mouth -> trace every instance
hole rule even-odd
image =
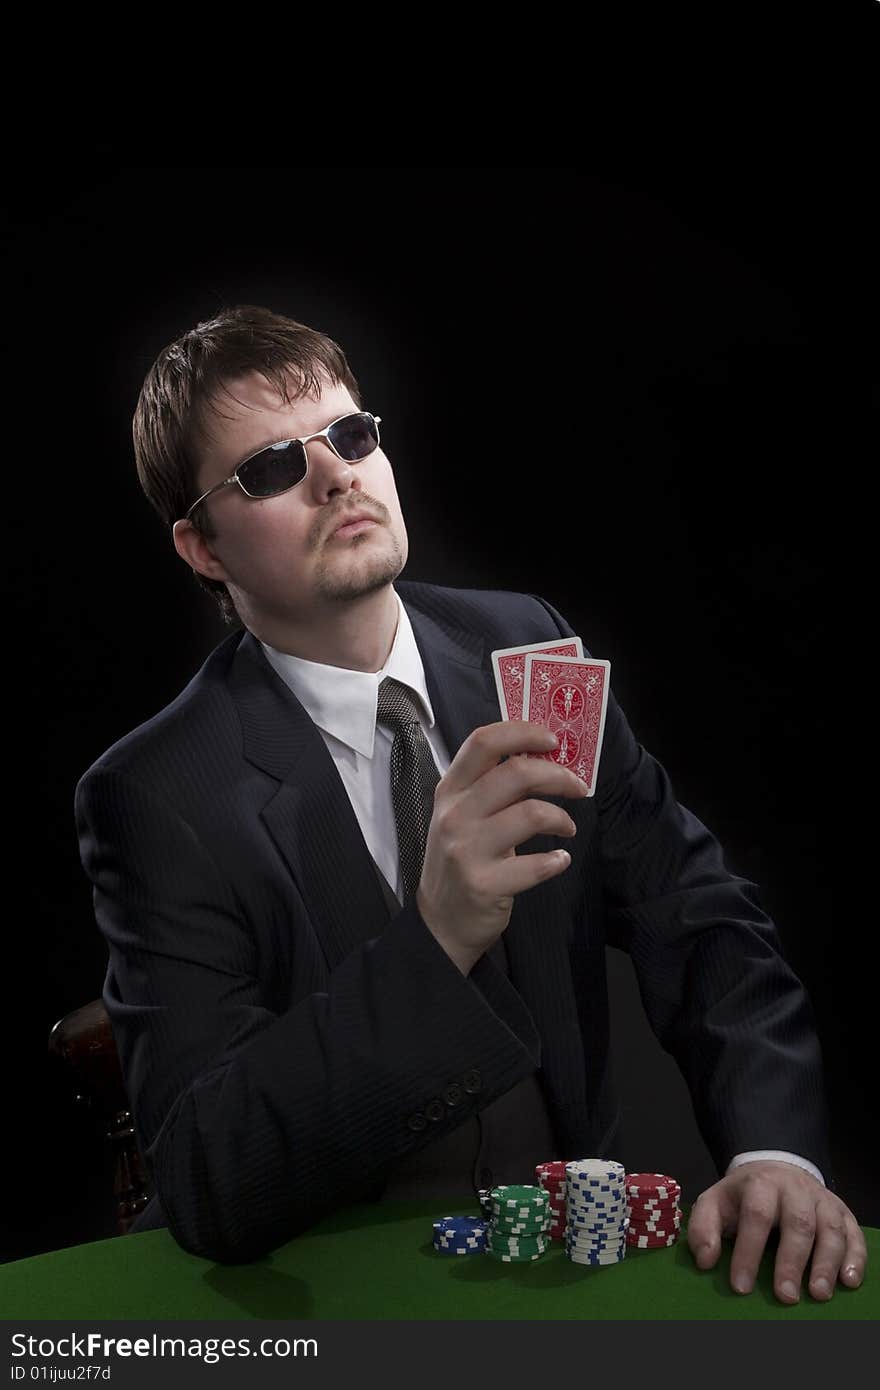
[[[365,513],[359,513],[345,520],[331,533],[330,539],[341,538],[353,535],[378,524],[377,520]]]

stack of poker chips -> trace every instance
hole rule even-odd
[[[567,1211],[565,1226],[565,1252],[573,1263],[595,1266],[616,1264],[626,1256],[628,1217],[624,1166],[616,1161],[597,1158],[585,1158],[566,1163]]]
[[[550,1221],[549,1195],[541,1186],[525,1185],[502,1185],[491,1189],[492,1219],[487,1232],[486,1253],[492,1258],[508,1263],[530,1262],[539,1259],[547,1250],[550,1244],[548,1232]]]
[[[487,1222],[482,1218],[467,1216],[449,1216],[433,1221],[433,1244],[436,1251],[443,1255],[467,1255],[484,1253],[486,1249]]]
[[[658,1173],[630,1173],[625,1180],[629,1221],[626,1241],[629,1246],[643,1249],[672,1246],[677,1240],[682,1218],[679,1202],[681,1192],[680,1185],[674,1178]]]
[[[536,1165],[535,1174],[539,1184],[548,1192],[550,1215],[550,1225],[547,1233],[553,1239],[563,1240],[565,1235],[566,1206],[567,1200],[566,1169],[565,1161],[549,1161]]]

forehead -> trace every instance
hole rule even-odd
[[[233,463],[267,444],[285,437],[304,436],[322,429],[339,416],[358,408],[346,386],[332,383],[322,370],[320,374],[320,393],[311,392],[295,399],[299,386],[295,378],[289,378],[290,403],[285,402],[274,385],[258,371],[224,379],[222,388],[212,396],[209,408],[203,417],[205,432],[211,455],[216,462]]]

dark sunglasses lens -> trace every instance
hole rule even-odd
[[[290,441],[270,446],[245,463],[239,471],[240,481],[250,495],[256,497],[269,497],[287,490],[303,479],[306,473],[306,457],[304,445],[296,441]]]
[[[378,427],[373,417],[367,413],[357,413],[343,418],[332,426],[329,436],[330,440],[341,457],[350,462],[360,460],[368,456],[378,446],[379,440]]]

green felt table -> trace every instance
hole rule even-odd
[[[773,1247],[765,1251],[756,1286],[748,1296],[736,1295],[729,1286],[729,1268],[733,1242],[728,1240],[713,1271],[699,1271],[688,1248],[684,1225],[678,1245],[652,1250],[629,1249],[623,1261],[610,1267],[588,1268],[569,1262],[557,1241],[541,1259],[525,1265],[502,1264],[485,1255],[441,1256],[432,1249],[432,1221],[439,1216],[477,1210],[456,1199],[363,1204],[339,1211],[270,1254],[249,1264],[222,1265],[184,1252],[166,1229],[93,1242],[0,1265],[0,1316],[4,1319],[420,1319],[597,1320],[680,1319],[877,1319],[880,1312],[876,1263],[880,1255],[880,1230],[863,1227],[869,1250],[868,1274],[859,1290],[838,1286],[830,1302],[815,1302],[805,1290],[798,1305],[784,1306],[773,1295]]]

